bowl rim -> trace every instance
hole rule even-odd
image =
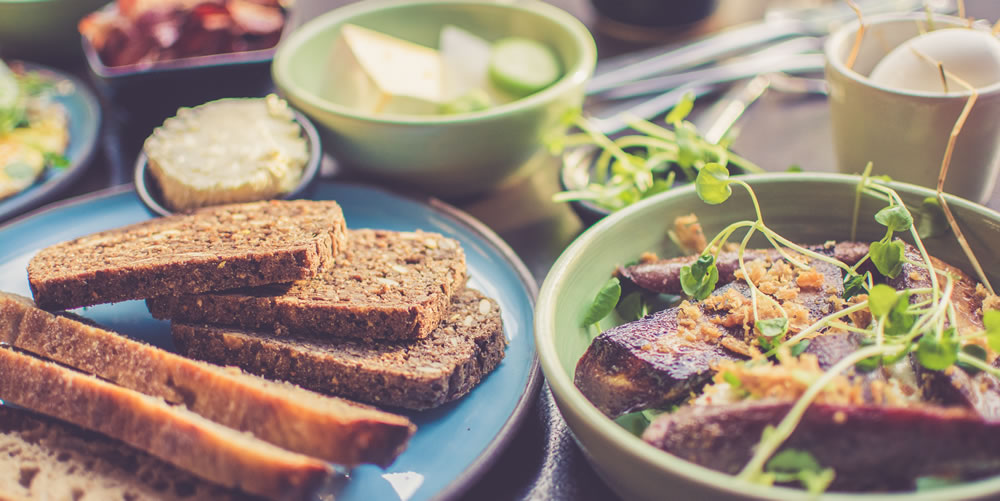
[[[272,64],[272,77],[276,85],[284,94],[292,95],[319,110],[370,123],[389,124],[462,124],[526,110],[553,100],[575,86],[582,85],[592,74],[596,65],[597,49],[592,35],[583,23],[573,15],[557,7],[535,0],[512,3],[497,2],[493,0],[371,0],[352,4],[329,11],[305,23],[279,42]],[[291,78],[291,56],[304,44],[327,29],[333,24],[346,22],[360,15],[377,11],[445,5],[449,4],[473,5],[521,12],[551,20],[562,27],[575,41],[581,52],[580,58],[566,70],[558,80],[544,89],[528,96],[482,111],[449,115],[368,114],[329,101],[305,89]]]
[[[846,64],[838,57],[834,57],[836,49],[842,46],[848,37],[854,37],[859,28],[860,23],[857,19],[842,26],[829,35],[823,45],[823,52],[827,60],[828,71],[833,71],[858,84],[875,89],[889,94],[923,99],[945,101],[957,100],[966,101],[972,94],[970,90],[964,89],[960,92],[944,94],[937,92],[921,91],[892,88],[873,82],[869,76],[847,68]],[[909,13],[904,15],[896,14],[881,14],[864,19],[865,30],[869,30],[874,26],[902,22],[926,22],[928,16],[924,13]],[[935,29],[976,29],[970,26],[970,21],[954,16],[942,14],[934,14],[933,19],[939,22],[948,23],[948,26],[939,27]],[[976,89],[977,93],[984,98],[988,95],[1000,91],[1000,82]]]
[[[560,256],[543,281],[536,304],[535,317],[535,331],[536,349],[544,375],[555,397],[561,414],[570,411],[605,441],[648,467],[723,494],[779,500],[813,498],[804,490],[778,486],[768,487],[740,480],[735,477],[686,461],[649,445],[605,416],[577,389],[572,380],[563,370],[554,338],[556,315],[557,289],[566,279],[570,265],[595,241],[601,238],[604,232],[626,218],[651,206],[668,203],[672,199],[690,195],[695,189],[694,184],[667,191],[610,214],[579,235]],[[862,499],[931,501],[974,497],[1000,493],[1000,475],[985,479],[923,492],[873,493],[831,493],[822,495],[823,499],[842,501],[858,501]],[[747,175],[739,178],[752,186],[756,183],[774,183],[817,182],[856,186],[862,176],[836,173],[811,173],[806,177],[800,173],[768,173]],[[1000,220],[1000,213],[978,204],[950,195],[945,195],[949,205],[955,208]],[[898,191],[923,197],[935,196],[934,190],[907,183],[889,182],[889,186]],[[570,430],[576,437],[576,432],[571,426]],[[584,455],[594,464],[589,454]]]
[[[322,146],[317,129],[307,116],[295,109],[290,107],[296,121],[300,127],[309,147],[309,158],[304,166],[299,182],[292,190],[275,198],[279,199],[292,199],[300,197],[310,186],[318,176],[323,157]],[[156,216],[169,216],[177,213],[164,207],[153,193],[150,183],[157,184],[148,167],[148,158],[144,150],[140,150],[135,163],[133,177],[133,182],[136,193],[148,210]],[[264,99],[262,98],[245,98],[249,99]]]

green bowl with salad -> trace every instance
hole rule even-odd
[[[341,165],[370,179],[448,197],[473,195],[510,183],[542,165],[553,165],[556,159],[546,147],[548,139],[561,133],[567,126],[566,117],[579,112],[583,101],[583,85],[593,73],[597,53],[592,35],[578,19],[558,8],[539,1],[501,2],[481,0],[365,1],[330,11],[303,25],[281,42],[271,67],[276,86],[289,102],[309,116],[321,130],[325,147]]]
[[[644,411],[611,420],[573,383],[579,361],[600,331],[593,326],[583,327],[599,302],[616,268],[636,261],[647,251],[664,258],[687,255],[667,235],[677,217],[695,213],[708,240],[734,222],[756,219],[755,205],[745,188],[730,183],[732,193],[724,202],[711,205],[701,200],[693,183],[646,198],[608,216],[584,232],[560,257],[543,282],[535,312],[535,337],[541,365],[561,413],[589,461],[613,489],[625,499],[647,500],[676,499],[780,499],[881,500],[996,499],[1000,494],[1000,477],[928,485],[918,491],[845,493],[832,489],[817,495],[797,487],[765,485],[704,467],[659,449],[639,437],[651,420]],[[856,200],[859,200],[856,241],[873,242],[886,238],[886,228],[874,218],[888,203],[867,192],[858,199],[861,176],[816,173],[809,176],[791,173],[731,177],[745,182],[753,189],[765,225],[795,244],[817,244],[850,239]],[[987,278],[994,284],[1000,283],[1000,258],[994,250],[1000,246],[1000,214],[972,202],[947,195],[948,205]],[[961,269],[975,280],[977,276],[953,233],[941,230],[940,215],[932,211],[923,212],[934,192],[914,185],[867,179],[894,190],[912,213],[920,233],[925,216],[931,229],[922,240],[929,254]],[[598,322],[603,331],[622,323],[620,306]],[[770,244],[756,233],[747,248],[768,248]],[[720,201],[725,198],[721,183],[710,187]],[[894,233],[912,243],[908,232]],[[728,240],[740,243],[742,231]]]

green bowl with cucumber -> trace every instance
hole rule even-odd
[[[311,20],[285,38],[274,57],[272,72],[277,88],[291,104],[309,116],[320,129],[325,149],[344,167],[370,179],[446,197],[466,197],[513,183],[543,165],[555,166],[558,160],[545,147],[547,140],[568,127],[565,118],[579,111],[583,103],[583,86],[592,74],[596,60],[595,42],[586,27],[572,15],[549,4],[534,1],[503,3],[486,0],[366,1],[339,8]]]

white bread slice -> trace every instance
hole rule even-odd
[[[142,394],[9,348],[0,348],[0,399],[117,439],[214,483],[273,499],[302,498],[314,490],[333,472],[329,465],[319,460],[288,451],[208,420],[181,407],[170,406],[162,400]]]
[[[0,499],[7,501],[73,500],[80,501],[128,500],[135,501],[238,501],[247,499],[247,495],[209,483],[145,453],[97,433],[11,406],[0,406]]]

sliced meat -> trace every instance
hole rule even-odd
[[[611,417],[643,409],[668,405],[688,396],[708,382],[714,372],[711,367],[722,360],[741,360],[751,355],[747,344],[754,341],[752,313],[749,303],[749,288],[743,280],[731,280],[711,294],[710,298],[694,305],[686,304],[660,312],[638,321],[612,328],[598,336],[578,363],[575,375],[576,385],[598,408]],[[761,291],[779,297],[790,319],[790,331],[795,332],[832,312],[835,306],[830,297],[840,298],[843,291],[841,271],[836,265],[812,260],[810,270],[798,270],[788,265],[767,264],[750,271]],[[773,260],[777,252],[772,255],[762,251],[757,258]],[[823,247],[824,252],[835,253],[835,246]],[[772,275],[782,277],[781,282],[770,279]],[[760,301],[761,312],[768,302]],[[773,313],[763,318],[777,316]]]
[[[970,408],[984,419],[1000,421],[1000,381],[994,376],[985,372],[980,372],[971,376],[959,367],[951,367],[943,371],[933,371],[924,368],[914,360],[913,365],[918,375],[918,379],[923,396],[926,400],[948,406],[958,406]]]
[[[965,409],[933,407],[840,406],[815,404],[809,407],[790,438],[781,447],[808,450],[823,467],[832,467],[837,473],[831,489],[848,491],[913,489],[915,478],[930,475],[975,478],[1000,472],[1000,422],[986,420]],[[718,471],[736,475],[749,460],[765,426],[778,424],[791,408],[793,402],[749,401],[736,404],[711,406],[689,406],[657,418],[643,433],[643,440],[678,457]]]
[[[592,343],[577,365],[575,373],[575,384],[593,404],[610,417],[616,417],[629,412],[668,405],[698,390],[711,379],[713,372],[709,368],[720,360],[737,360],[746,358],[722,347],[720,343],[678,335],[678,316],[687,317],[680,307],[674,307],[656,313],[639,320],[615,327],[600,334]],[[743,339],[742,328],[721,329],[722,335]],[[716,291],[713,295],[724,294],[727,290],[736,287],[733,283]],[[748,294],[745,284],[741,284],[741,294]]]

